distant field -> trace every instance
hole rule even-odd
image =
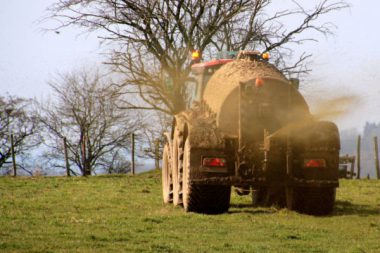
[[[370,180],[343,180],[337,194],[337,205],[333,215],[326,217],[316,217],[303,215],[283,209],[267,208],[252,208],[249,196],[240,197],[233,193],[229,213],[211,216],[189,213],[184,213],[183,209],[161,204],[160,171],[154,171],[134,176],[99,176],[87,178],[42,177],[34,178],[20,178],[0,177],[0,252],[375,252],[380,252],[380,181]]]

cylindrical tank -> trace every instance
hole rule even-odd
[[[241,59],[230,63],[226,64],[216,71],[207,84],[203,94],[203,99],[214,114],[216,114],[217,127],[225,134],[232,137],[238,135],[239,117],[239,88],[242,83],[247,83],[259,78],[264,80],[264,85],[256,90],[253,98],[254,102],[252,106],[258,107],[252,110],[255,117],[264,117],[261,122],[273,120],[280,127],[292,120],[296,120],[305,117],[310,113],[307,105],[301,94],[294,88],[281,72],[272,65],[264,61],[256,60]]]

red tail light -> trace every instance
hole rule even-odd
[[[202,163],[203,166],[206,167],[226,167],[226,159],[222,158],[203,158]]]
[[[325,159],[304,159],[304,167],[309,168],[319,168],[323,167],[324,168],[326,167],[326,163]]]

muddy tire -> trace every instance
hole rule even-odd
[[[192,194],[192,186],[190,178],[191,178],[190,161],[190,145],[188,140],[185,141],[183,160],[183,189],[182,193],[183,200],[183,204],[185,211],[189,211],[189,194]]]
[[[211,214],[217,214],[227,212],[230,204],[231,186],[204,185],[196,185],[191,182],[191,173],[192,173],[190,161],[191,157],[191,149],[190,144],[188,140],[186,140],[184,148],[183,163],[183,204],[185,211],[189,212],[193,212]]]
[[[231,187],[229,186],[204,185],[192,185],[188,195],[188,201],[186,211],[191,212],[203,213],[208,214],[218,214],[227,212],[229,208],[230,201]]]
[[[173,187],[172,180],[171,162],[171,158],[169,146],[167,143],[164,147],[163,153],[162,170],[162,187],[163,201],[165,204],[170,203],[172,203],[173,199],[172,188]]]
[[[176,206],[182,204],[182,170],[183,148],[183,141],[181,140],[179,132],[176,129],[173,141],[172,160],[172,172],[173,194],[173,205]]]
[[[288,193],[287,197],[287,201],[291,202],[292,206],[287,205],[289,209],[294,210],[298,212],[313,215],[326,215],[330,214],[333,210],[334,204],[335,203],[336,189],[334,188],[328,188],[306,187],[302,187],[298,188],[294,188],[292,191]]]

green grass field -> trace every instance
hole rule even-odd
[[[337,201],[334,213],[326,217],[316,217],[299,214],[285,209],[277,210],[273,208],[252,208],[249,196],[240,197],[233,193],[229,213],[211,216],[184,212],[181,208],[162,204],[160,171],[156,171],[134,176],[98,176],[86,178],[43,177],[31,178],[22,178],[0,177],[0,252],[227,252],[380,252],[380,181],[370,180],[343,180],[337,192]]]

